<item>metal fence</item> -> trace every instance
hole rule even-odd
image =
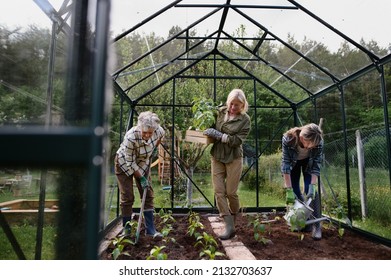
[[[335,205],[329,207],[339,206],[343,207],[347,218],[356,226],[382,236],[391,236],[388,229],[391,224],[391,197],[389,164],[386,131],[383,127],[374,125],[353,129],[344,133],[340,132],[325,135],[326,141],[324,149],[324,162],[322,170],[321,179],[324,195],[324,207],[327,212],[327,202],[330,201]],[[362,164],[360,164],[358,146],[362,143]],[[344,139],[344,134],[348,135]],[[357,138],[361,135],[361,139]]]

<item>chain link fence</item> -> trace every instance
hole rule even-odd
[[[390,237],[389,229],[391,225],[391,198],[389,164],[386,131],[384,127],[372,125],[350,130],[346,132],[346,139],[343,132],[330,133],[325,135],[324,162],[321,174],[321,184],[323,188],[324,196],[324,210],[331,212],[337,206],[341,206],[344,210],[346,215],[350,213],[353,225],[361,227],[381,236],[386,236]],[[361,141],[362,149],[362,165],[359,164],[358,141]]]

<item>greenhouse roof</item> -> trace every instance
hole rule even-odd
[[[210,0],[206,1],[181,0],[176,1],[149,1],[147,6],[144,1],[133,1],[125,4],[113,1],[112,17],[113,27],[119,26],[122,22],[123,30],[113,39],[117,42],[131,36],[140,36],[144,43],[143,52],[134,60],[119,59],[120,64],[112,74],[119,87],[133,100],[141,99],[175,77],[184,73],[202,60],[227,60],[238,68],[244,75],[254,79],[263,86],[289,103],[298,103],[334,86],[353,74],[361,71],[370,65],[375,65],[390,54],[390,46],[384,26],[389,26],[391,20],[380,7],[391,5],[384,1],[295,1],[291,0],[267,1]],[[284,61],[272,56],[264,57],[270,44],[276,49],[285,47],[290,53],[290,61]],[[343,50],[352,50],[358,55],[355,63],[345,63]],[[321,52],[339,53],[338,59],[331,61],[323,61]],[[287,82],[296,92],[295,96],[286,97],[282,89]],[[162,50],[170,53],[170,59],[155,54]],[[226,41],[230,41],[235,52],[226,51]],[[310,77],[312,82],[304,84],[302,77]],[[134,81],[127,76],[137,74],[138,78]],[[159,35],[163,40],[152,40]],[[182,46],[174,49],[168,46]],[[273,74],[265,75],[271,69]],[[250,71],[256,66],[257,71]],[[200,45],[204,46],[200,52]]]
[[[391,25],[391,19],[387,14],[390,3],[385,0],[340,1],[282,0],[201,0],[174,0],[125,1],[113,0],[111,4],[111,31],[115,45],[124,40],[137,37],[141,44],[137,46],[137,55],[119,56],[116,65],[111,74],[118,90],[132,102],[137,102],[175,78],[195,73],[189,71],[202,61],[227,61],[238,69],[242,75],[230,77],[241,79],[246,77],[254,80],[265,89],[278,96],[290,105],[305,102],[315,96],[333,90],[361,73],[365,73],[390,60],[391,44],[386,27]],[[35,0],[35,10],[41,8],[40,17],[44,17],[42,11],[59,22],[69,22],[72,1],[50,0]],[[283,60],[277,55],[270,55],[270,50],[282,50],[289,53],[289,59]],[[20,17],[31,12],[23,8],[18,10]],[[5,9],[3,19],[8,14],[16,15],[13,11]],[[287,96],[286,91],[287,86],[296,94]],[[35,23],[26,15],[30,25]],[[67,30],[69,25],[64,24],[62,29]],[[350,54],[355,53],[354,64]],[[321,53],[328,53],[327,60]],[[335,55],[336,59],[329,59],[331,55]],[[216,77],[219,73],[215,72],[211,75]]]

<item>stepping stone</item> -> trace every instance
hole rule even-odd
[[[221,240],[221,242],[225,250],[226,254],[229,258],[231,260],[256,260],[255,256],[245,247],[243,243],[237,240],[237,236],[233,238],[228,240]],[[224,231],[225,226],[224,225],[223,219],[217,216],[209,216],[208,219],[215,234],[218,235],[222,234]]]

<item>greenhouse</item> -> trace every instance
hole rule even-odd
[[[111,1],[33,0],[22,4],[0,4],[0,229],[1,260],[32,259],[92,260],[103,259],[102,250],[108,255],[107,259],[126,258],[118,249],[118,230],[122,228],[120,193],[114,165],[116,154],[127,132],[136,125],[141,112],[152,111],[158,115],[166,136],[150,160],[150,172],[154,194],[154,215],[158,229],[164,233],[169,219],[181,221],[197,215],[205,223],[219,214],[212,182],[211,151],[213,146],[202,132],[210,126],[202,127],[209,113],[225,104],[229,93],[234,89],[240,89],[245,93],[251,125],[247,136],[241,144],[243,155],[239,186],[240,212],[244,217],[250,217],[252,235],[257,221],[270,226],[268,235],[263,230],[255,239],[265,248],[270,240],[278,246],[271,233],[279,222],[300,242],[311,239],[310,235],[291,231],[282,218],[287,209],[283,177],[281,173],[282,136],[291,128],[313,123],[322,129],[324,143],[320,173],[316,185],[321,205],[323,236],[321,242],[337,237],[340,243],[352,234],[388,248],[391,244],[391,135],[390,131],[391,41],[384,26],[390,26],[391,20],[386,11],[390,4],[386,1],[235,0],[193,0]],[[135,187],[134,218],[135,223],[143,206]],[[180,226],[165,231],[171,240]],[[235,233],[244,243],[243,227]],[[205,258],[205,249],[198,256]]]

